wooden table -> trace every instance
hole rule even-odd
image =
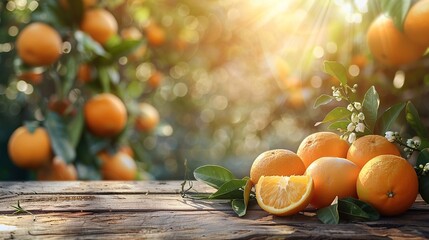
[[[271,237],[300,239],[317,238],[380,239],[393,238],[402,239],[407,238],[418,239],[429,238],[429,207],[419,198],[411,209],[401,216],[381,219],[373,222],[357,223],[343,223],[336,225],[323,225],[315,216],[314,210],[310,209],[303,213],[288,217],[278,217],[270,215],[259,208],[256,203],[252,204],[246,216],[238,218],[227,203],[199,201],[182,198],[180,194],[181,181],[111,182],[96,181],[98,182],[0,182],[0,239],[135,239],[254,239]],[[33,215],[24,213],[13,214],[15,209],[10,205],[17,205],[18,200],[23,209],[30,211]],[[200,191],[214,191],[199,184],[194,187]]]

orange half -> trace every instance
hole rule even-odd
[[[261,176],[261,177],[256,185],[256,198],[260,207],[271,214],[282,216],[293,215],[305,209],[310,202],[313,188],[313,181],[311,176],[297,176],[293,175],[291,176]]]

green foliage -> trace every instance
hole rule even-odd
[[[319,220],[326,224],[338,224],[340,220],[357,221],[374,221],[379,219],[380,215],[372,206],[364,202],[354,198],[349,197],[345,198],[338,199],[338,201],[327,207],[317,210],[317,216]]]

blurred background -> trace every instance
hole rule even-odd
[[[326,130],[325,126],[314,127],[315,123],[323,119],[330,108],[313,108],[314,101],[320,94],[332,94],[331,87],[339,83],[323,72],[323,60],[335,60],[345,65],[352,83],[358,83],[361,96],[373,84],[380,95],[382,109],[400,101],[412,100],[424,121],[428,116],[428,106],[425,101],[428,91],[428,59],[424,57],[412,64],[398,67],[386,67],[374,61],[366,42],[366,33],[370,24],[381,12],[380,8],[363,0],[331,0],[327,1],[305,0],[231,0],[227,1],[173,0],[116,0],[97,2],[95,6],[106,9],[113,14],[119,25],[118,36],[123,28],[135,27],[139,32],[143,54],[134,57],[124,54],[111,62],[108,80],[129,109],[139,102],[150,103],[157,111],[161,119],[151,131],[136,131],[131,123],[126,134],[112,144],[98,140],[89,140],[75,147],[76,157],[66,161],[76,167],[79,179],[86,180],[102,179],[95,151],[119,145],[131,147],[139,172],[137,179],[183,179],[185,171],[185,160],[190,171],[203,164],[218,164],[226,167],[239,176],[247,176],[252,162],[262,152],[269,149],[284,148],[295,151],[303,138],[313,132]],[[38,178],[36,170],[20,168],[14,165],[8,155],[8,141],[14,130],[28,121],[44,122],[46,105],[55,93],[49,71],[61,71],[61,64],[41,70],[41,84],[17,74],[25,68],[17,56],[15,41],[21,30],[32,21],[44,21],[57,29],[63,38],[63,53],[60,62],[72,57],[74,44],[70,40],[68,51],[66,44],[70,31],[76,31],[76,26],[62,19],[72,12],[75,23],[81,21],[82,4],[74,9],[61,10],[60,0],[1,0],[0,8],[0,180],[33,180]],[[66,95],[80,113],[83,102],[95,93],[103,91],[102,84],[93,83],[85,85],[75,83],[76,74],[66,78],[74,81]],[[99,65],[95,61],[96,81],[102,82]],[[101,147],[82,150],[84,146],[96,145]],[[399,119],[398,130],[407,131],[401,124]],[[86,136],[84,126],[79,135]]]

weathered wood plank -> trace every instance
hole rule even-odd
[[[277,238],[275,237],[299,239],[312,238],[327,239],[339,238],[358,239],[384,239],[388,238],[399,239],[423,239],[429,237],[429,229],[427,224],[421,225],[417,222],[413,224],[398,224],[395,218],[384,219],[366,224],[353,223],[334,225],[321,225],[315,217],[304,216],[299,214],[291,217],[277,217],[268,215],[262,211],[252,211],[243,218],[236,217],[232,212],[224,211],[207,211],[204,215],[200,212],[176,211],[155,211],[154,212],[98,213],[87,212],[77,213],[57,213],[37,214],[35,222],[30,215],[0,216],[0,228],[5,229],[0,232],[0,238],[5,239],[11,238],[22,239],[61,239],[68,238],[91,239],[111,239],[115,238],[126,239],[147,238],[156,239],[255,239],[268,237]],[[421,219],[427,219],[427,216],[420,216]]]
[[[182,181],[89,181],[53,181],[49,182],[31,181],[26,182],[0,182],[0,196],[3,195],[17,194],[21,195],[28,194],[59,194],[63,195],[70,194],[113,194],[122,193],[135,194],[158,193],[180,193]],[[204,184],[194,181],[192,181],[193,189],[194,189],[200,192],[213,192],[214,189]]]

